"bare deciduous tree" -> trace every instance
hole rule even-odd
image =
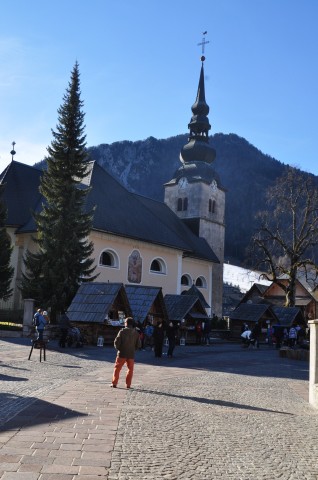
[[[302,172],[295,168],[289,166],[286,171],[267,192],[266,197],[267,209],[258,213],[259,227],[252,240],[252,254],[254,262],[259,270],[266,272],[263,277],[279,285],[286,295],[285,306],[290,307],[295,306],[296,281],[299,274],[305,275],[306,281],[313,280],[317,277],[318,267],[315,260],[314,251],[318,244],[318,190],[312,175]]]

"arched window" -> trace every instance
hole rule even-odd
[[[181,280],[181,285],[186,286],[190,286],[192,283],[191,277],[187,274],[183,274],[185,275],[182,275]]]
[[[166,274],[166,266],[165,262],[161,259],[159,258],[157,258],[153,260],[150,267],[150,272],[153,273],[162,274]]]
[[[201,276],[196,279],[195,285],[200,288],[205,288],[207,287],[207,283],[204,277],[202,276]]]
[[[102,266],[116,268],[120,267],[119,266],[119,260],[117,255],[114,251],[110,250],[105,250],[100,254],[99,265]]]
[[[186,197],[184,198],[178,198],[177,203],[177,211],[187,211],[188,207],[188,198]]]
[[[214,200],[209,199],[209,212],[211,213],[215,213],[216,209],[216,201]]]

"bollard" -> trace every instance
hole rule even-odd
[[[103,347],[104,343],[104,338],[101,336],[98,337],[97,346],[99,347]]]
[[[185,346],[185,339],[186,338],[182,337],[180,339],[180,346]]]

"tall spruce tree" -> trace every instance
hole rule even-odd
[[[54,321],[58,312],[67,309],[79,286],[83,282],[95,280],[93,262],[90,257],[93,251],[93,245],[88,239],[91,227],[93,212],[85,212],[84,205],[89,189],[84,187],[81,183],[86,174],[88,157],[84,132],[84,114],[82,110],[83,103],[80,98],[79,67],[77,61],[71,74],[71,80],[64,96],[62,105],[58,110],[58,123],[56,131],[52,130],[53,139],[48,149],[47,168],[41,179],[40,190],[45,200],[41,212],[35,215],[38,232],[35,240],[39,250],[35,253],[28,251],[25,260],[26,272],[23,276],[21,288],[24,297],[32,297],[43,306],[51,309],[51,319]]]
[[[0,299],[4,300],[8,300],[12,294],[11,281],[13,276],[14,270],[10,263],[11,255],[13,247],[12,248],[10,238],[7,232],[5,227],[5,223],[7,216],[7,211],[2,199],[4,189],[4,185],[0,185]]]

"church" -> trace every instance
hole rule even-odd
[[[180,153],[181,166],[164,186],[165,191],[164,202],[159,202],[134,193],[130,192],[93,160],[88,165],[85,184],[91,187],[86,203],[88,210],[96,208],[89,240],[93,242],[95,273],[99,274],[97,281],[161,288],[163,295],[180,295],[195,285],[203,296],[207,305],[207,315],[222,316],[222,291],[223,285],[225,190],[213,166],[216,153],[209,143],[209,108],[205,98],[204,63],[206,57],[202,56],[198,88],[195,102],[192,106],[192,115],[188,125],[189,131],[188,141],[183,147]],[[6,228],[13,246],[11,261],[14,268],[14,276],[12,281],[13,295],[7,302],[0,302],[0,309],[23,310],[23,301],[18,287],[24,267],[23,260],[27,250],[33,251],[36,247],[33,238],[36,234],[36,226],[31,212],[40,211],[43,201],[39,188],[42,170],[13,160],[0,175],[0,183],[5,185],[3,199],[8,210]]]

